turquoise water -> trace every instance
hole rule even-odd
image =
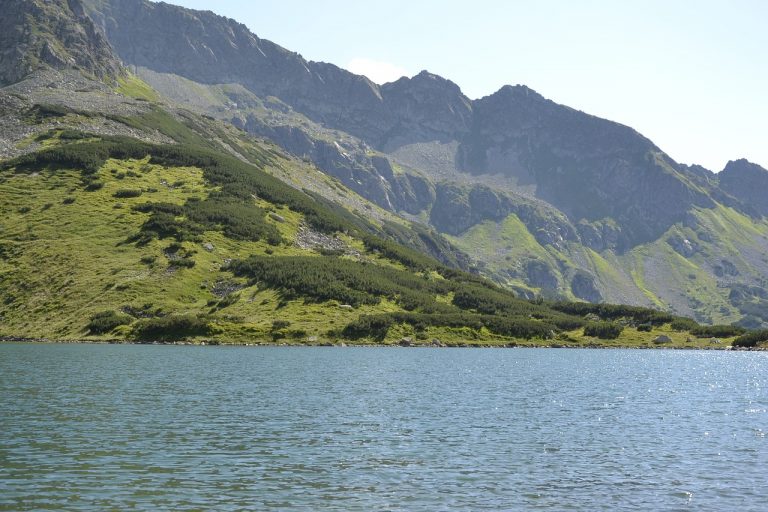
[[[40,345],[0,344],[0,510],[537,510],[718,510],[763,511],[768,509],[768,353],[536,349],[425,349]]]

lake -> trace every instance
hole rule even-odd
[[[26,344],[0,344],[0,510],[405,510],[716,510],[765,511],[768,503],[768,353],[647,350],[330,348]]]

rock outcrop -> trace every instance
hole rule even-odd
[[[80,0],[4,0],[0,20],[0,85],[8,85],[19,81],[34,71],[45,67],[59,70],[78,69],[98,79],[115,78],[123,72],[105,37],[97,30],[92,21],[86,14]]]

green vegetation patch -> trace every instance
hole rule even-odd
[[[229,268],[235,275],[251,278],[254,283],[260,283],[270,288],[281,290],[287,298],[305,297],[319,301],[335,300],[350,306],[371,305],[379,304],[383,298],[391,299],[410,311],[417,308],[435,310],[443,309],[449,306],[435,301],[435,295],[449,293],[451,284],[444,280],[431,279],[409,272],[387,267],[330,256],[318,257],[305,256],[293,257],[263,256],[252,256],[247,259],[232,262]]]
[[[428,313],[397,312],[381,315],[364,315],[347,325],[341,334],[351,339],[358,339],[366,337],[381,340],[386,337],[390,328],[398,324],[408,324],[418,332],[422,332],[429,327],[444,327],[456,329],[466,329],[475,333],[486,331],[492,334],[509,338],[528,339],[534,338],[549,339],[556,333],[557,327],[552,324],[532,319],[507,317],[500,315],[483,315],[464,312],[444,313]]]
[[[211,334],[212,330],[209,319],[203,316],[187,315],[173,315],[164,317],[143,319],[137,322],[132,331],[132,335],[136,340],[145,341],[169,341],[183,339],[198,336],[205,336]]]
[[[768,330],[758,330],[740,336],[733,341],[733,346],[739,347],[752,348],[768,343]]]
[[[62,118],[71,115],[78,115],[87,117],[91,117],[92,114],[87,112],[74,109],[63,105],[42,103],[33,105],[26,115],[29,120],[38,123],[51,119]]]
[[[87,327],[91,334],[104,334],[112,331],[119,326],[130,324],[133,320],[132,316],[114,311],[109,310],[100,312],[92,316]]]
[[[185,124],[179,121],[166,111],[154,105],[147,112],[134,116],[125,116],[113,114],[105,116],[110,120],[121,123],[133,128],[144,131],[157,131],[170,138],[181,143],[212,149],[216,148],[211,141],[204,138],[191,128]]]
[[[117,78],[118,83],[117,92],[124,95],[138,99],[155,102],[159,100],[159,96],[155,90],[135,75],[128,74]]]
[[[617,339],[621,334],[624,328],[622,325],[612,322],[593,322],[588,324],[584,328],[584,335],[589,336],[596,337],[600,339]],[[641,325],[647,325],[646,323]]]
[[[270,162],[270,157],[265,153],[259,163],[261,167],[243,162],[235,158],[206,150],[184,145],[154,145],[122,137],[105,137],[102,141],[60,146],[16,158],[4,163],[0,169],[15,168],[20,171],[46,169],[79,169],[84,175],[86,180],[90,180],[109,158],[120,159],[140,159],[151,156],[151,163],[166,166],[195,167],[202,169],[205,177],[212,185],[220,187],[219,194],[212,199],[218,202],[216,206],[224,207],[241,218],[245,215],[235,205],[236,201],[244,204],[257,198],[263,198],[271,203],[285,205],[297,212],[304,214],[307,223],[322,232],[355,231],[356,226],[325,208],[308,195],[289,186],[263,171],[263,166]],[[198,211],[200,217],[211,217],[212,208],[209,204],[191,208]]]
[[[689,329],[689,333],[699,338],[726,338],[743,335],[747,330],[739,326],[731,325],[707,325],[705,326],[699,325]]]
[[[232,262],[229,268],[235,275],[250,278],[253,284],[281,291],[286,300],[302,298],[320,301],[337,301],[350,308],[378,304],[384,299],[390,300],[407,310],[379,315],[364,315],[349,323],[342,331],[343,336],[358,339],[365,337],[380,340],[386,336],[391,326],[398,324],[407,324],[421,331],[429,327],[469,328],[477,331],[486,330],[496,335],[522,338],[549,337],[563,329],[571,329],[584,325],[583,319],[550,309],[547,305],[518,299],[510,292],[501,289],[477,277],[457,271],[442,270],[446,275],[420,274],[405,270],[334,257],[280,257],[253,256],[247,259]],[[450,294],[453,298],[449,304],[439,298]]]
[[[657,326],[662,325],[676,320],[676,317],[668,313],[651,309],[635,306],[603,304],[598,304],[578,302],[558,302],[551,304],[552,309],[565,313],[582,317],[589,315],[594,315],[598,317],[602,320],[611,320],[628,319],[633,325],[646,324]]]

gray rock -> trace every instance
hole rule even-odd
[[[768,215],[768,199],[765,192],[768,188],[768,171],[759,165],[751,163],[745,159],[740,159],[733,161],[729,161],[722,172],[718,173],[719,185],[724,190],[764,216]]]
[[[282,216],[274,212],[270,212],[269,215],[270,218],[278,222],[282,223],[286,222],[286,219]]]
[[[591,302],[600,302],[603,298],[596,286],[594,277],[586,272],[579,271],[574,276],[571,283],[571,289],[574,295],[579,298]]]
[[[331,251],[354,255],[359,255],[358,251],[352,251],[343,240],[335,236],[328,235],[312,229],[306,226],[302,226],[297,233],[295,242],[298,247],[303,249],[314,250]]]
[[[672,342],[671,338],[665,335],[660,335],[653,339],[653,343],[656,344],[665,344],[670,343]]]
[[[410,337],[404,337],[399,340],[398,344],[401,346],[408,347],[412,346],[414,340]]]
[[[699,249],[698,244],[682,237],[678,235],[673,235],[668,238],[667,242],[673,249],[684,257],[688,258],[694,255]]]
[[[525,265],[525,271],[527,275],[529,284],[532,286],[544,289],[553,290],[557,288],[558,284],[557,277],[547,263],[541,260],[530,260]]]

